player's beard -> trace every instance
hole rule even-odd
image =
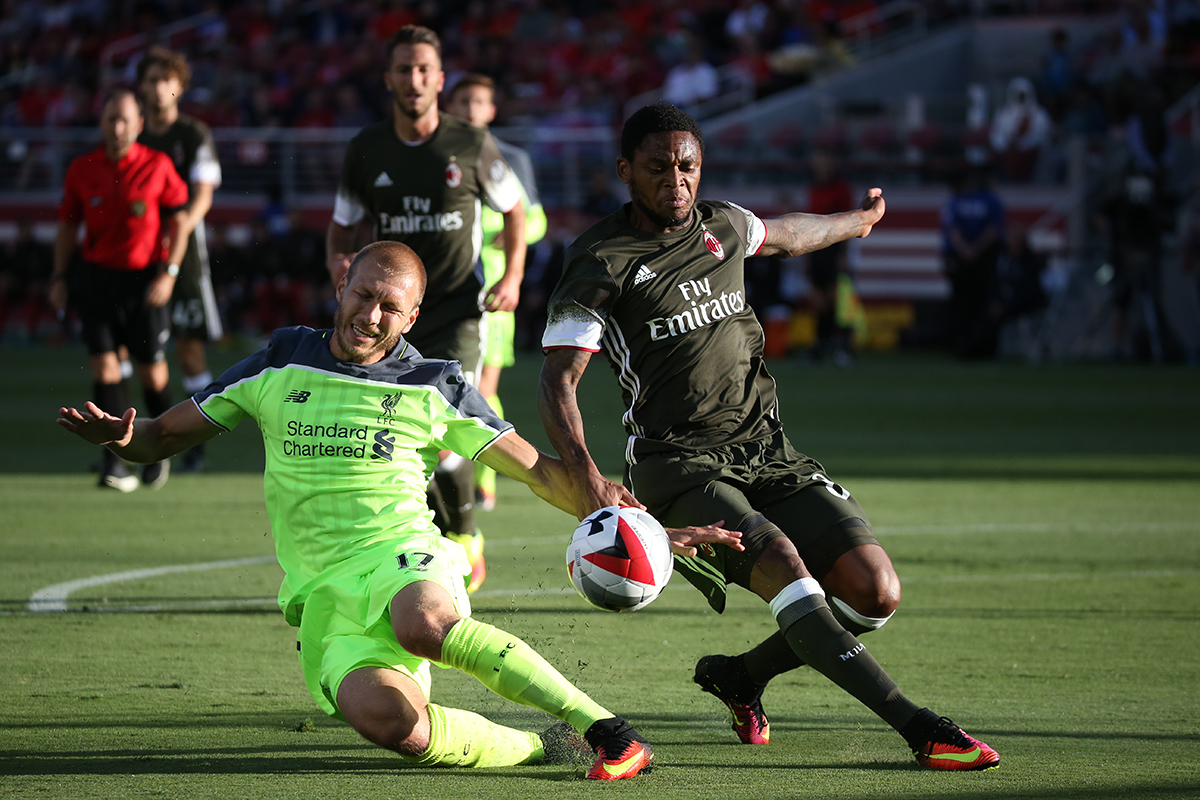
[[[372,345],[361,345],[354,341],[352,329],[353,321],[347,318],[348,314],[343,307],[339,306],[335,311],[333,335],[337,338],[338,345],[345,356],[344,360],[354,363],[373,363],[385,354],[391,351],[399,341],[401,334],[398,330],[394,334],[378,337]],[[369,333],[374,332],[369,327],[357,326]]]
[[[682,228],[689,222],[694,206],[689,206],[686,211],[675,211],[672,216],[665,216],[654,211],[646,204],[634,198],[634,203],[640,213],[656,226],[665,229]]]

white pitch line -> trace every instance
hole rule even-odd
[[[1020,532],[1092,532],[1096,533],[1189,531],[1196,527],[1194,523],[1173,523],[1112,524],[1050,523],[961,523],[926,525],[892,525],[876,526],[875,532],[884,536]],[[35,592],[28,601],[27,610],[33,612],[59,612],[67,610],[67,601],[71,594],[81,589],[125,581],[156,577],[169,574],[253,565],[275,562],[274,555],[184,565],[176,565],[114,573],[51,585]],[[1191,576],[1197,574],[1195,570],[1179,571],[1150,571],[1123,573],[1035,573],[1024,575],[968,575],[901,579],[902,581],[947,582],[982,580],[1011,581],[1080,580],[1103,576],[1118,578]],[[529,536],[509,539],[497,539],[487,545],[492,549],[505,549],[568,542],[566,536]],[[572,589],[564,588],[557,590],[487,590],[477,593],[477,597],[495,597],[507,595],[533,595],[570,594]]]
[[[52,585],[36,591],[30,598],[27,608],[30,612],[67,611],[67,599],[77,590],[125,581],[149,578],[170,574],[273,563],[276,559],[273,555],[182,565],[175,565],[114,573],[86,578]]]

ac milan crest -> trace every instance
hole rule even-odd
[[[446,166],[445,173],[446,182],[449,188],[457,188],[461,183],[463,176],[461,168],[455,162],[451,162]]]
[[[710,232],[704,229],[703,236],[704,244],[716,258],[723,260],[724,256],[723,244]]]

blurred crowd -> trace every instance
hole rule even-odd
[[[500,86],[498,125],[619,126],[630,98],[661,87],[667,99],[690,108],[720,90],[722,76],[741,75],[759,98],[808,80],[816,70],[853,62],[851,42],[865,32],[885,33],[890,2],[878,0],[343,0],[0,0],[0,126],[95,127],[99,94],[108,82],[131,83],[138,56],[152,40],[142,34],[185,19],[189,23],[163,40],[186,55],[194,76],[180,109],[216,127],[289,128],[333,127],[358,128],[391,114],[382,80],[384,43],[397,28],[408,23],[426,24],[442,34],[448,87],[467,71],[488,73]],[[1167,106],[1200,82],[1200,0],[996,0],[930,0],[921,4],[932,27],[979,13],[1119,12],[1117,25],[1087,38],[1064,29],[1052,33],[1039,69],[1013,79],[1004,98],[988,98],[985,92],[967,100],[966,137],[955,144],[968,161],[992,166],[1002,182],[1062,178],[1063,158],[1044,158],[1070,136],[1101,143],[1116,138],[1157,177],[1171,173],[1171,137],[1163,116]],[[277,195],[247,226],[209,225],[215,279],[228,328],[235,334],[257,334],[283,324],[326,324],[333,297],[324,276],[321,234],[295,223]],[[7,340],[61,336],[63,328],[41,301],[50,254],[23,222],[0,247],[0,336]],[[550,209],[576,217],[531,256],[519,341],[536,343],[539,299],[555,277],[564,237],[619,204],[603,171],[582,209]]]
[[[467,70],[489,74],[503,89],[499,119],[506,125],[527,120],[619,124],[628,99],[665,86],[673,103],[690,105],[720,91],[719,69],[751,84],[759,97],[809,79],[815,71],[851,60],[844,38],[887,32],[883,0],[528,0],[47,0],[5,0],[0,8],[0,125],[93,125],[101,83],[130,79],[148,31],[166,31],[167,24],[187,23],[163,42],[187,55],[195,80],[182,109],[216,127],[359,127],[388,113],[381,80],[383,42],[404,23],[424,24],[442,33],[448,84]],[[1057,0],[1034,3],[981,3],[964,0],[930,0],[922,5],[932,27],[993,6],[1002,11],[1103,11],[1128,6],[1131,23],[1144,14],[1148,30],[1121,31],[1119,40],[1101,43],[1127,62],[1131,50],[1147,65],[1162,61],[1172,48],[1162,4],[1108,0]],[[1052,76],[1053,104],[1066,106],[1071,92],[1066,73]],[[1112,67],[1104,52],[1085,55],[1098,72]],[[1195,17],[1195,2],[1173,2],[1174,15]]]

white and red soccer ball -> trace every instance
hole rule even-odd
[[[647,605],[657,597],[670,579],[673,561],[669,538],[661,525],[648,513],[638,508],[623,506],[611,506],[599,509],[583,520],[576,529],[566,553],[567,565],[572,583],[579,594],[593,606],[608,611],[635,611]]]

